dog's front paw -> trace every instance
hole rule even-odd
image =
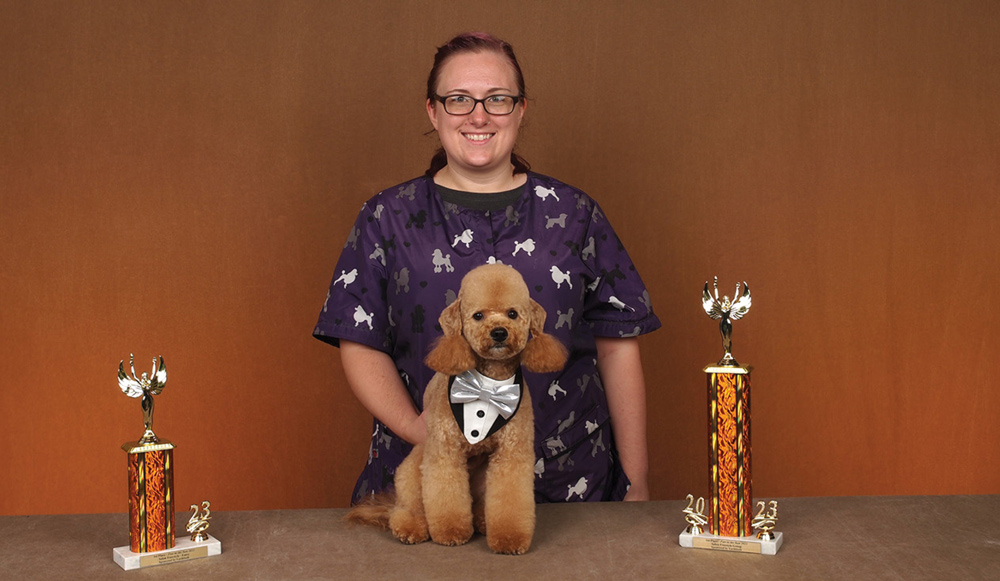
[[[427,524],[425,519],[417,517],[408,511],[396,509],[390,515],[390,520],[389,524],[392,534],[400,541],[406,544],[416,544],[428,540],[429,536]]]
[[[487,541],[489,546],[495,553],[504,554],[518,555],[526,553],[529,550],[533,534],[513,531],[509,533],[502,534],[491,531],[487,536]]]
[[[448,546],[455,546],[465,544],[471,539],[473,532],[472,522],[467,519],[454,519],[449,522],[443,522],[431,527],[430,532],[431,539],[436,543]]]
[[[401,542],[405,544],[417,544],[428,540],[429,536],[426,529],[420,530],[409,530],[400,528],[402,529],[392,529],[393,535]]]

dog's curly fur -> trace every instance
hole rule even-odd
[[[353,508],[347,516],[348,521],[385,526],[402,542],[410,544],[430,540],[443,545],[464,545],[476,530],[486,535],[489,547],[497,553],[522,554],[530,548],[535,525],[534,478],[534,419],[528,387],[522,385],[522,399],[518,411],[503,428],[476,444],[470,444],[464,437],[449,405],[448,378],[472,369],[499,381],[513,376],[520,365],[535,372],[559,371],[565,364],[567,353],[561,342],[543,332],[546,313],[531,297],[521,275],[512,267],[496,264],[477,267],[463,278],[457,300],[443,311],[439,320],[444,333],[426,358],[426,364],[436,372],[423,395],[428,437],[424,443],[416,445],[395,473],[395,497],[376,498]],[[480,466],[485,463],[485,478],[470,478],[470,466]]]

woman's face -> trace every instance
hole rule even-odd
[[[448,163],[454,170],[475,173],[485,173],[509,166],[511,153],[515,145],[519,126],[524,113],[524,101],[520,101],[510,115],[493,115],[486,113],[482,103],[477,104],[473,112],[465,115],[453,115],[446,113],[441,102],[428,100],[426,107],[431,122],[437,132],[448,159]],[[437,96],[466,95],[478,100],[496,94],[519,96],[514,69],[504,56],[491,51],[459,53],[451,57],[440,67],[437,88]]]

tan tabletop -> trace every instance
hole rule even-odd
[[[126,572],[113,563],[112,548],[129,544],[126,514],[0,517],[0,579],[195,579],[214,580],[343,579],[415,580],[424,579],[537,579],[570,580],[590,579],[835,580],[1000,579],[1000,496],[944,496],[932,497],[780,498],[778,528],[784,535],[784,544],[775,557],[680,548],[677,537],[685,525],[681,511],[686,503],[675,501],[623,503],[540,505],[535,539],[530,553],[520,556],[492,555],[482,536],[461,547],[443,547],[432,543],[404,546],[383,531],[364,527],[350,527],[341,522],[345,509],[214,512],[211,533],[223,543],[223,555]],[[178,513],[180,531],[188,516]]]

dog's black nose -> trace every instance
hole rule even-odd
[[[491,330],[490,332],[490,336],[494,341],[499,343],[505,341],[508,336],[508,332],[505,328],[499,327]]]

